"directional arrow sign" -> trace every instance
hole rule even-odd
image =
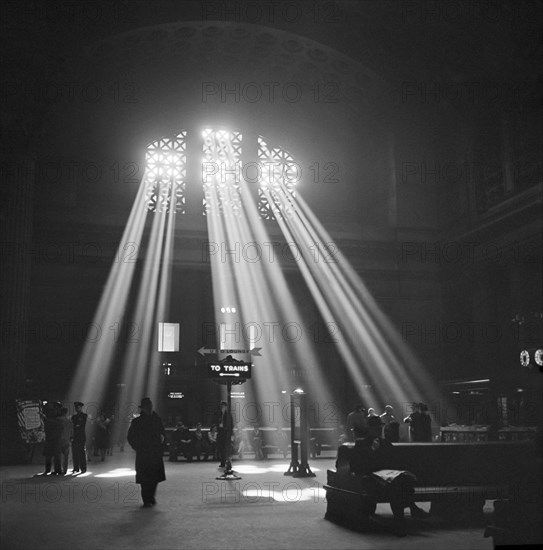
[[[251,379],[251,370],[252,364],[250,363],[240,361],[225,363],[218,362],[215,364],[208,364],[208,378],[218,378],[233,377],[247,379]]]
[[[260,352],[262,348],[254,348],[250,350],[248,349],[223,349],[225,350],[219,349],[220,350],[202,347],[198,351],[198,353],[205,357],[205,355],[212,354],[222,353],[233,354],[249,354],[252,356],[261,356]]]

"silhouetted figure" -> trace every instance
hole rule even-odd
[[[202,425],[199,421],[195,426],[195,430],[192,434],[191,453],[192,456],[196,456],[197,461],[201,461],[202,457],[204,461],[207,461],[210,450],[210,446],[208,440],[207,434],[202,430]]]
[[[99,455],[101,459],[101,461],[105,461],[105,457],[109,447],[110,447],[110,421],[102,411],[98,417],[96,422],[95,441],[95,448]]]
[[[428,408],[424,403],[413,403],[413,412],[404,419],[404,422],[409,424],[410,441],[415,442],[431,442],[432,438],[431,433],[431,419],[427,412]]]
[[[59,419],[62,427],[59,446],[62,463],[62,474],[65,475],[68,469],[69,453],[70,446],[73,430],[73,425],[71,421],[67,416],[68,410],[66,407],[62,407],[60,411],[60,415]]]
[[[229,460],[231,452],[231,438],[233,431],[233,417],[228,409],[228,405],[226,401],[220,401],[220,410],[218,414],[218,420],[217,425],[218,429],[217,440],[217,451],[220,462],[220,467],[226,467],[226,461]]]
[[[355,445],[350,464],[351,472],[362,477],[362,481],[368,496],[376,503],[380,500],[389,500],[394,517],[394,530],[397,535],[401,536],[405,535],[404,516],[404,507],[410,507],[412,517],[421,518],[428,516],[425,511],[417,507],[413,499],[415,475],[403,470],[397,470],[398,464],[396,463],[394,445],[380,436],[382,425],[379,417],[372,417],[368,422],[368,432],[366,437],[357,439]]]
[[[261,460],[266,458],[263,449],[263,435],[258,425],[255,425],[252,432],[249,433],[249,439],[251,447],[255,454],[255,460]]]
[[[55,475],[62,475],[61,454],[60,446],[63,427],[59,416],[62,405],[56,402],[46,406],[45,430],[45,441],[43,453],[45,460],[45,474],[51,473]],[[52,467],[55,469],[51,472]]]
[[[86,451],[86,430],[87,414],[82,412],[82,407],[85,405],[81,402],[75,402],[74,405],[76,413],[71,418],[73,427],[72,444],[72,451],[73,469],[71,473],[86,472],[87,468]]]
[[[208,439],[210,450],[210,454],[213,460],[217,460],[218,458],[217,442],[218,434],[218,428],[216,424],[213,424],[210,429],[208,433]]]
[[[376,413],[374,408],[369,408],[367,417],[368,427],[371,425],[371,429],[372,433],[378,433],[379,437],[382,437],[383,423],[379,415]]]
[[[355,441],[357,438],[365,436],[367,432],[367,417],[365,408],[362,404],[358,404],[351,413],[348,414],[346,422],[346,431],[350,441]]]
[[[235,453],[240,457],[238,458],[243,459],[243,453],[249,451],[249,443],[242,423],[238,422],[234,429],[234,437]]]
[[[136,452],[135,468],[136,472],[136,483],[141,484],[141,494],[144,508],[156,505],[155,493],[158,483],[166,480],[163,458],[163,445],[166,435],[161,419],[153,410],[151,398],[145,397],[140,402],[141,414],[131,422],[127,436],[128,443]]]
[[[176,430],[171,434],[169,460],[173,462],[177,461],[179,455],[184,456],[189,462],[192,461],[192,438],[188,429],[181,420],[177,422]]]
[[[108,446],[106,454],[109,456],[113,456],[113,447],[117,439],[117,433],[118,431],[116,419],[114,414],[112,414],[107,418],[108,422]]]
[[[383,437],[391,442],[399,442],[399,427],[400,425],[393,413],[393,407],[390,405],[386,405],[385,410],[380,416],[381,420],[383,424]]]

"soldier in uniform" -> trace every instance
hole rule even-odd
[[[74,402],[75,413],[71,418],[73,426],[72,447],[72,451],[73,469],[71,473],[86,472],[87,468],[86,457],[86,430],[87,414],[82,412],[83,402]]]

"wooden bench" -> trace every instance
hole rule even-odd
[[[338,448],[339,430],[336,428],[310,428],[310,457],[315,458],[325,451],[336,453]]]
[[[483,507],[486,500],[510,498],[515,494],[518,499],[528,498],[528,493],[542,489],[529,485],[530,473],[536,464],[534,442],[475,442],[471,443],[394,443],[396,458],[395,469],[408,470],[417,476],[414,499],[420,502],[431,502],[431,514],[447,518],[471,518],[483,515]],[[350,470],[350,459],[354,449],[354,443],[344,443],[338,450],[336,470],[328,470],[326,489],[327,507],[326,518],[355,526],[364,524],[375,509],[376,503],[365,491],[361,476],[354,475]],[[383,495],[377,502],[389,502]]]
[[[260,434],[262,445],[262,450],[265,458],[272,454],[279,454],[286,458],[290,448],[290,432],[285,433],[284,430],[273,427],[260,427]],[[244,434],[244,440],[246,444],[243,449],[242,455],[254,456],[254,452],[250,443],[250,435],[253,430],[252,428],[243,428]],[[233,451],[233,456],[239,457],[238,450],[235,444]]]

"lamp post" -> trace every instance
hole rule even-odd
[[[291,430],[291,462],[287,471],[283,475],[291,475],[294,477],[315,477],[315,475],[311,470],[308,461],[309,431],[307,412],[307,395],[302,389],[298,388],[293,391],[290,398]],[[298,462],[298,444],[300,447],[300,462]]]

